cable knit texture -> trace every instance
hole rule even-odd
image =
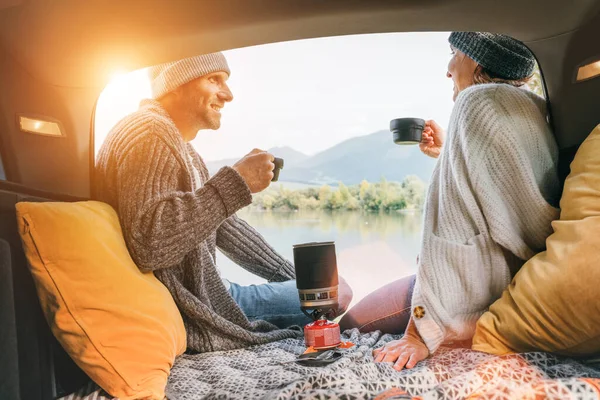
[[[556,169],[558,154],[557,146],[546,121],[545,100],[530,92],[503,84],[486,84],[473,86],[461,92],[457,98],[450,120],[445,144],[434,171],[426,202],[424,228],[418,273],[412,301],[415,321],[418,331],[432,353],[445,341],[464,340],[472,337],[477,319],[500,295],[511,279],[511,274],[520,268],[523,263],[545,247],[545,239],[552,233],[551,222],[559,216],[559,210],[553,206],[558,204],[560,187]]]
[[[217,247],[231,259],[249,271],[270,281],[283,281],[295,278],[293,265],[282,257],[252,228],[233,213],[252,202],[251,194],[242,177],[230,167],[224,167],[209,179],[208,171],[203,161],[190,144],[184,142],[173,121],[157,101],[144,99],[138,111],[124,118],[110,132],[97,157],[94,184],[95,197],[113,206],[118,213],[127,245],[133,259],[141,270],[151,270],[170,291],[182,314],[187,333],[188,349],[200,352],[235,349],[301,335],[300,329],[280,330],[265,321],[249,321],[224,286],[215,264]],[[199,171],[203,186],[194,190],[192,166]]]

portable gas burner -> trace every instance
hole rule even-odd
[[[334,348],[340,345],[341,341],[339,325],[331,320],[337,316],[338,304],[338,280],[337,265],[334,242],[314,242],[310,243],[294,245],[294,262],[296,273],[296,282],[300,300],[302,312],[314,321],[304,327],[305,344],[318,350]]]

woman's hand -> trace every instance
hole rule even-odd
[[[388,343],[382,348],[373,350],[373,356],[375,357],[374,362],[394,362],[393,368],[400,372],[404,367],[411,369],[420,361],[426,359],[429,355],[429,351],[425,344],[419,339],[410,335],[406,335],[399,340],[392,341]]]
[[[374,362],[394,362],[393,368],[400,371],[405,367],[411,369],[419,362],[423,360],[429,356],[429,350],[422,340],[419,334],[412,317],[407,326],[405,334],[400,340],[391,341],[382,348],[373,350]]]
[[[432,120],[425,121],[425,126],[423,131],[421,143],[419,145],[421,151],[428,156],[434,158],[438,158],[441,152],[442,147],[445,139],[445,132],[436,122]]]

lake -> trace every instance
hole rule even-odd
[[[320,211],[307,211],[287,212],[267,211],[263,212],[243,209],[237,214],[260,232],[273,247],[286,258],[293,261],[293,244],[315,241],[335,241],[339,274],[345,278],[355,292],[352,305],[372,291],[392,281],[416,273],[416,260],[419,252],[422,229],[422,215],[420,211],[381,213],[338,211],[334,212]],[[216,259],[223,277],[242,285],[264,283],[264,280],[249,273],[219,253]]]

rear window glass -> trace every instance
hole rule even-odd
[[[436,160],[421,153],[418,146],[397,146],[389,129],[390,120],[403,117],[433,119],[446,128],[453,105],[453,83],[445,76],[451,55],[446,33],[395,33],[323,38],[250,47],[225,52],[231,71],[228,83],[235,99],[223,107],[220,130],[201,130],[192,144],[205,161],[211,174],[225,165],[231,165],[255,147],[264,149],[286,161],[278,181],[255,197],[252,205],[237,214],[259,231],[279,253],[292,261],[294,244],[315,241],[336,241],[339,272],[354,290],[354,304],[370,292],[392,281],[415,273],[421,238],[424,198]],[[96,153],[110,129],[120,118],[137,109],[140,100],[150,96],[150,86],[145,69],[118,77],[101,95],[96,113]],[[219,253],[217,263],[224,277],[239,284],[255,284],[264,282]],[[538,75],[530,89],[542,95],[543,89]]]

